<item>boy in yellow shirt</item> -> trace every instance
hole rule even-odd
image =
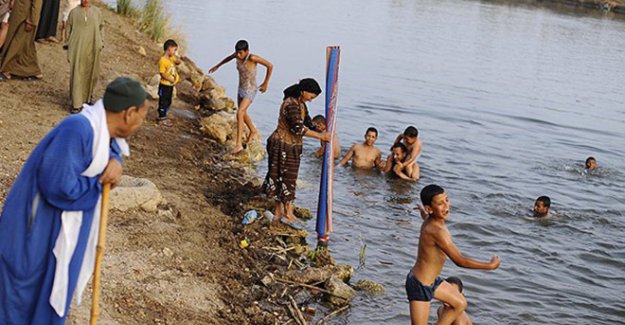
[[[179,76],[176,67],[176,65],[180,64],[180,60],[175,56],[178,46],[174,40],[170,39],[164,43],[164,53],[159,62],[159,71],[161,78],[159,86],[159,100],[158,115],[159,124],[168,127],[172,127],[173,124],[167,115],[172,102],[173,90],[174,86],[179,82]]]

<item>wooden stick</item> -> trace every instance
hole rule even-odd
[[[319,291],[320,292],[325,293],[344,300],[348,300],[347,298],[337,295],[327,290],[314,286],[302,283],[299,283],[291,281],[278,278],[274,278],[276,281],[289,284],[296,285],[307,288]]]
[[[289,299],[296,313],[296,315],[302,325],[306,325],[307,323],[298,306],[296,302],[292,296],[290,295],[289,294]]]
[[[105,248],[106,232],[108,213],[108,205],[110,188],[110,184],[104,184],[101,200],[101,212],[97,246],[96,247],[96,258],[94,270],[91,314],[90,325],[96,325],[100,310],[99,309],[100,287],[100,276],[102,259],[103,257]]]
[[[338,309],[327,315],[316,323],[316,325],[321,325],[319,324],[327,323],[327,319],[328,321],[330,318],[343,311],[350,307],[349,305],[343,307]]]

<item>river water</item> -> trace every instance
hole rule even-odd
[[[189,42],[186,51],[205,71],[232,51],[237,39],[248,39],[252,52],[272,61],[276,68],[267,94],[259,94],[250,111],[265,138],[275,129],[282,88],[308,76],[324,82],[325,50],[326,45],[341,45],[338,129],[344,152],[362,137],[367,126],[375,126],[380,132],[378,143],[385,156],[395,136],[410,124],[418,127],[424,146],[420,162],[422,178],[418,183],[407,183],[375,173],[362,173],[349,168],[337,169],[335,179],[335,227],[330,248],[339,262],[358,266],[361,246],[367,245],[365,262],[353,279],[370,279],[383,283],[387,293],[380,297],[359,296],[347,313],[335,320],[342,324],[406,324],[410,319],[403,283],[415,259],[421,220],[415,209],[421,187],[434,182],[446,188],[453,205],[448,227],[459,249],[467,255],[484,261],[496,254],[504,260],[497,271],[464,270],[448,261],[442,276],[457,275],[463,279],[469,304],[468,312],[476,324],[612,324],[625,322],[625,173],[622,169],[625,158],[625,21],[601,15],[476,1],[446,0],[243,1],[177,0],[166,3]],[[319,143],[307,140],[300,174],[299,205],[316,210],[320,161],[310,155]],[[533,201],[539,195],[550,195],[555,216],[543,222],[529,217]],[[238,75],[233,62],[213,75],[235,99]],[[595,155],[600,167],[594,174],[583,173],[583,159]],[[322,113],[324,103],[321,97],[308,106],[312,115]],[[258,168],[259,175],[265,175],[265,161]],[[259,84],[264,76],[264,69],[259,68]],[[313,220],[306,227],[314,234]]]

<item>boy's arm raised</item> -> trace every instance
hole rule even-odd
[[[252,55],[250,59],[254,62],[262,65],[266,67],[266,74],[265,78],[263,82],[259,87],[259,89],[263,94],[267,89],[268,85],[273,69],[273,64],[259,56],[255,55]]]
[[[220,62],[209,70],[209,73],[213,73],[218,70],[218,68],[224,64],[229,62],[235,58],[236,57],[236,53],[234,53],[225,58]]]
[[[446,228],[436,233],[435,237],[437,244],[443,251],[457,266],[465,268],[474,269],[494,270],[499,267],[501,261],[498,256],[493,256],[489,262],[482,262],[463,256],[451,239],[451,236]]]

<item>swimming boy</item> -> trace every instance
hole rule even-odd
[[[448,283],[458,291],[464,298],[463,288],[463,284],[460,278],[452,276],[444,280]],[[473,324],[466,312],[464,312],[458,316],[452,324],[453,325],[471,325]],[[445,304],[437,309],[437,314],[439,319],[447,312],[451,309],[449,305]]]
[[[587,171],[591,171],[596,169],[597,167],[597,163],[595,158],[593,157],[588,157],[585,162],[585,167]]]
[[[550,208],[551,202],[550,198],[547,196],[541,196],[536,199],[533,209],[533,212],[535,217],[540,218],[548,217]]]
[[[164,44],[164,52],[159,61],[159,71],[161,79],[159,85],[159,89],[158,93],[159,97],[158,114],[158,120],[160,125],[172,128],[173,124],[167,115],[171,105],[172,101],[174,87],[179,81],[179,75],[176,68],[181,62],[176,56],[175,54],[178,48],[177,42],[169,38]]]
[[[312,123],[316,126],[316,130],[319,132],[325,132],[326,128],[326,118],[322,115],[317,115],[312,119]],[[335,131],[333,139],[333,159],[337,159],[340,157],[341,153],[340,143]],[[326,142],[320,140],[321,147],[313,154],[317,157],[321,157],[324,154]]]
[[[235,146],[231,153],[234,154],[238,153],[244,149],[242,143],[243,134],[245,125],[249,128],[250,132],[247,140],[258,139],[259,134],[256,128],[247,112],[248,109],[255,97],[258,89],[262,93],[266,92],[273,69],[273,65],[268,61],[257,55],[250,53],[248,41],[240,40],[235,44],[235,52],[224,59],[215,66],[210,69],[209,74],[217,71],[220,66],[231,61],[231,60],[236,59],[237,70],[239,71],[238,105],[237,118],[237,136]],[[266,67],[266,75],[262,84],[257,88],[256,75],[256,71],[258,63]]]
[[[377,129],[373,127],[369,127],[366,131],[363,143],[357,143],[352,146],[345,156],[339,163],[340,166],[344,166],[351,160],[352,162],[352,166],[358,168],[369,169],[374,168],[383,169],[383,163],[381,159],[381,152],[379,148],[375,147],[375,143],[377,139],[378,135]]]
[[[388,157],[383,169],[384,172],[387,173],[393,171],[393,173],[402,179],[415,181],[419,179],[419,169],[415,162],[409,163],[408,150],[406,146],[403,143],[399,142],[393,145],[391,149],[391,153]]]
[[[488,263],[482,262],[463,256],[453,242],[445,223],[450,214],[450,203],[444,189],[434,184],[424,187],[420,194],[422,206],[419,206],[424,221],[421,225],[417,259],[415,264],[407,276],[405,285],[410,307],[412,324],[427,324],[430,310],[430,303],[433,298],[449,305],[449,310],[438,320],[437,324],[451,324],[465,311],[467,304],[466,299],[450,284],[439,277],[448,256],[458,267],[474,269],[494,270],[499,267],[501,259],[494,255]]]
[[[408,151],[408,159],[402,164],[409,165],[414,163],[417,170],[416,172],[418,176],[420,173],[420,168],[417,162],[417,160],[421,153],[422,149],[422,141],[418,137],[419,132],[417,128],[413,126],[408,126],[402,134],[398,135],[394,143],[398,143],[402,142],[407,147]]]

